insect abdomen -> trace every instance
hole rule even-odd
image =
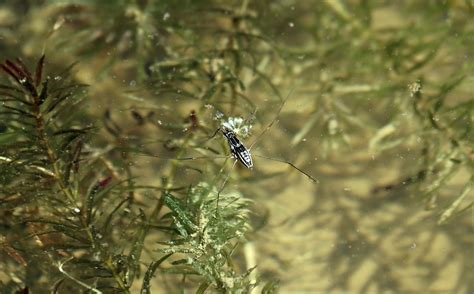
[[[248,168],[252,168],[253,167],[253,163],[251,155],[248,149],[240,142],[232,131],[226,129],[222,129],[223,133],[226,138],[231,149],[232,154],[244,165]]]
[[[251,155],[249,151],[241,144],[238,146],[232,146],[235,147],[231,149],[233,149],[232,152],[237,158],[240,162],[248,168],[252,168],[253,167],[253,163]]]

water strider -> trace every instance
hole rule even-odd
[[[236,135],[232,130],[228,129],[224,126],[221,130],[227,141],[229,145],[232,155],[238,160],[246,167],[250,169],[251,168],[253,167],[253,161],[250,152],[239,140]]]
[[[236,161],[240,162],[246,167],[250,169],[253,167],[253,162],[251,153],[251,149],[263,136],[272,126],[277,120],[280,114],[283,107],[288,99],[291,95],[293,91],[293,88],[288,94],[281,104],[278,110],[274,119],[263,130],[257,137],[253,143],[247,149],[245,146],[237,137],[237,132],[235,129],[241,127],[243,120],[235,117],[232,121],[224,122],[221,127],[216,131],[212,137],[220,130],[223,134],[227,141],[229,145],[232,156],[237,160],[233,163],[232,169],[235,165]],[[288,165],[307,177],[307,178],[316,183],[318,182],[315,178],[310,175],[299,168],[289,161],[269,157],[260,155],[255,155],[255,156],[274,161],[284,163]],[[227,181],[228,175],[224,183]]]
[[[231,155],[235,160],[232,166],[224,180],[219,193],[222,191],[236,163],[239,162],[247,168],[252,169],[254,165],[252,157],[251,150],[255,145],[274,124],[278,119],[283,107],[293,91],[292,89],[283,100],[274,118],[262,131],[256,138],[254,142],[250,144],[248,148],[239,140],[238,135],[246,135],[249,133],[251,126],[246,124],[242,118],[236,117],[230,117],[227,121],[222,123],[220,127],[209,138],[215,137],[220,131],[226,140],[230,149]],[[291,162],[286,160],[259,155],[254,154],[254,156],[286,164],[305,176],[311,181],[316,183],[319,182],[315,178],[298,167]],[[172,160],[193,160],[214,158],[218,157],[198,156],[192,157],[176,158]],[[194,111],[192,115],[196,120]],[[161,157],[152,155],[150,156],[161,158]],[[220,158],[229,158],[228,156]]]

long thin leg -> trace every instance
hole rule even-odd
[[[143,153],[141,153],[137,156],[151,157],[163,160],[175,160],[186,161],[191,160],[210,159],[220,159],[229,158],[229,156],[203,156],[183,157],[179,158],[167,157],[163,157],[151,154]]]
[[[245,118],[244,123],[245,125],[249,125],[253,123],[253,122],[256,118],[256,114],[258,110],[258,108],[255,108],[253,112],[250,115]]]
[[[263,158],[279,162],[284,163],[290,166],[295,169],[315,183],[319,183],[319,180],[318,180],[292,163],[288,161],[281,159],[268,157],[254,154],[254,156]]]
[[[215,137],[217,134],[221,129],[220,127],[218,128],[217,129],[212,135],[208,137],[208,141],[209,140]]]
[[[236,164],[238,160],[236,159],[235,159],[233,164],[222,184],[219,190],[218,191],[216,206],[216,213],[218,213],[219,202],[220,198],[220,194],[223,190],[225,186],[225,185],[229,178],[232,171]]]
[[[250,151],[252,148],[260,139],[272,126],[277,120],[281,112],[283,107],[288,99],[290,97],[294,90],[294,88],[292,88],[281,104],[274,119],[271,121],[267,127],[263,129],[261,133],[256,137],[255,141],[251,144],[250,145],[248,149]]]

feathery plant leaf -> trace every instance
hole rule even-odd
[[[211,285],[215,288],[224,291],[249,291],[254,286],[248,279],[248,272],[239,274],[237,268],[229,262],[229,257],[235,247],[249,229],[248,211],[249,201],[238,195],[226,194],[220,196],[220,208],[216,214],[216,205],[218,188],[207,183],[201,183],[191,189],[186,200],[181,200],[169,193],[164,196],[163,201],[171,209],[173,222],[176,232],[167,248],[159,249],[164,254],[180,255],[180,259],[173,263],[177,269],[172,272],[179,273],[181,269],[183,273],[188,272],[190,268],[204,278],[206,282],[206,288]]]

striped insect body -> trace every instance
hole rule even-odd
[[[245,166],[249,169],[253,167],[253,163],[252,158],[250,152],[239,140],[236,136],[236,135],[233,131],[225,127],[221,129],[223,134],[226,138],[230,147],[232,155],[238,160]]]
[[[251,130],[252,126],[248,124],[248,120],[245,120],[239,117],[231,117],[226,121],[222,123],[220,127],[213,136],[220,130],[226,138],[231,150],[232,155],[236,160],[231,168],[233,168],[237,160],[249,169],[253,167],[253,160],[250,151],[255,145],[272,126],[276,123],[284,105],[293,92],[293,88],[284,99],[280,105],[274,118],[260,133],[254,141],[250,145],[248,148],[241,143],[237,137],[237,135],[243,137],[247,137]],[[318,183],[318,180],[295,165],[291,162],[283,159],[273,158],[257,154],[254,156],[286,164],[299,172],[315,183]],[[227,176],[222,187],[223,187],[229,176]],[[252,115],[253,119],[255,116],[255,111]]]
[[[220,131],[226,139],[230,149],[233,158],[235,158],[233,165],[230,169],[231,171],[237,162],[238,161],[247,168],[252,169],[253,167],[253,161],[251,151],[255,145],[271,128],[274,124],[278,122],[278,118],[285,103],[290,96],[293,90],[292,90],[281,103],[274,118],[267,126],[263,128],[254,141],[250,144],[248,148],[241,143],[237,136],[244,138],[249,136],[252,127],[249,123],[249,119],[245,120],[240,117],[230,117],[225,121],[222,120],[223,114],[219,112],[215,115],[215,120],[221,120],[221,126],[208,138],[210,139],[215,137]],[[263,155],[255,154],[253,155],[257,157],[282,163],[287,165],[305,176],[313,182],[318,184],[318,180],[311,175],[289,161],[283,159],[268,157]],[[190,160],[212,158],[205,156],[198,156],[196,157],[190,157],[178,158],[178,160]],[[191,112],[191,116],[192,124],[199,127],[195,112]],[[222,191],[230,175],[230,170],[229,172],[223,181],[223,182],[218,194]],[[255,111],[252,115],[252,120],[255,116]],[[228,156],[223,157],[221,155],[220,158],[228,158]]]

